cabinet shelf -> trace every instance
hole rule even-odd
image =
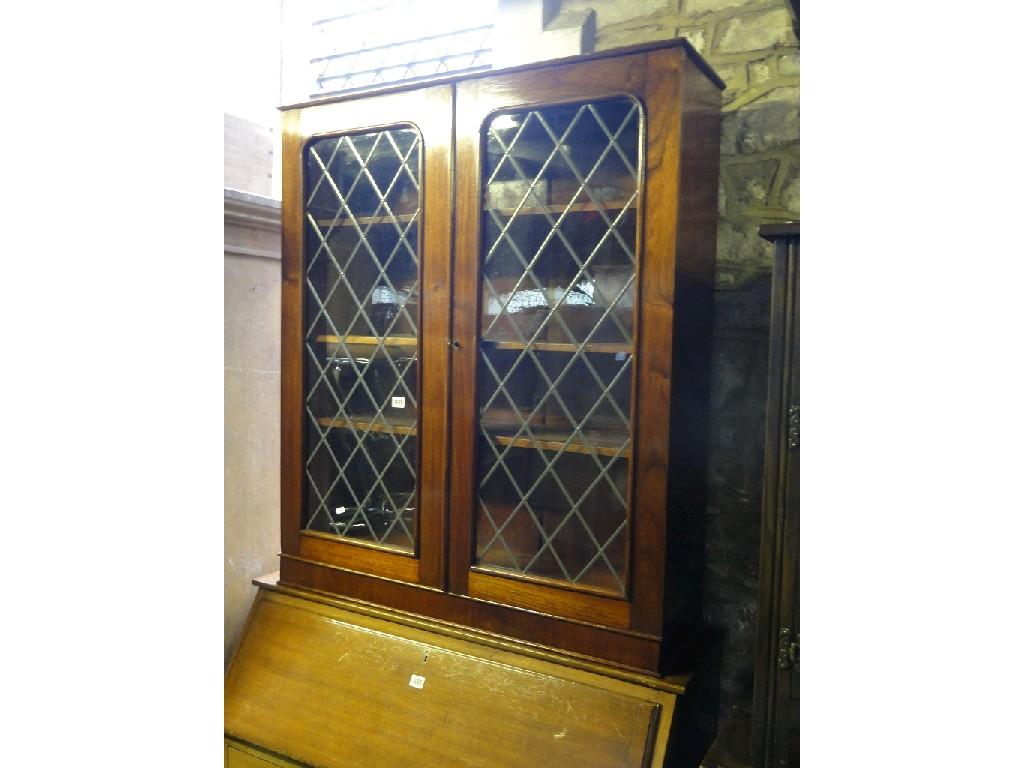
[[[319,335],[314,340],[318,342],[339,345],[343,342],[347,345],[370,345],[374,346],[381,345],[388,347],[399,347],[416,348],[420,342],[417,336],[390,336],[386,337],[351,335],[343,337],[334,335]]]
[[[356,224],[363,225],[392,224],[396,221],[400,223],[407,223],[418,217],[419,211],[411,213],[397,213],[392,216],[387,215],[375,216],[358,216],[353,219],[349,217],[337,218],[315,218],[314,220],[317,225],[323,227],[350,227]]]
[[[631,445],[627,443],[624,449],[622,445],[621,433],[604,432],[593,430],[586,431],[585,435],[590,444],[585,443],[577,438],[570,441],[571,430],[549,430],[532,428],[533,437],[515,437],[494,431],[495,427],[482,420],[481,426],[498,445],[522,448],[538,448],[545,451],[556,452],[562,450],[569,453],[596,454],[601,456],[627,458],[631,457]]]
[[[418,337],[410,336],[392,336],[384,337],[353,335],[342,337],[334,335],[319,335],[315,338],[316,342],[339,345],[343,342],[347,345],[364,345],[415,348],[419,343]],[[582,345],[586,352],[599,353],[633,353],[632,345],[624,343],[610,343],[596,342],[580,345],[567,342],[535,342],[529,347],[537,351],[572,353]],[[524,342],[482,339],[482,343],[493,345],[496,350],[523,350],[528,345]]]
[[[388,417],[389,424],[378,421],[372,421],[372,416],[366,415],[364,416],[352,416],[347,420],[342,418],[322,417],[317,420],[321,426],[332,428],[352,428],[357,431],[368,432],[377,432],[406,435],[415,435],[417,431],[416,419],[396,417]]]
[[[559,215],[566,211],[570,213],[595,212],[599,210],[597,204],[592,202],[577,202],[570,206],[555,204],[543,206],[523,207],[516,215],[521,216]],[[608,212],[619,211],[625,208],[636,208],[635,200],[627,205],[627,201],[609,201],[601,204],[601,208]],[[500,214],[504,216],[510,216],[516,211],[515,207],[490,207],[483,210]]]
[[[567,342],[534,342],[529,348],[538,351],[568,353],[572,353],[582,346],[586,352],[599,353],[632,353],[632,345],[624,343],[608,343],[596,342],[580,345]],[[497,350],[523,350],[528,346],[525,342],[509,341],[503,341],[483,339],[482,343],[491,344]]]
[[[579,439],[568,441],[572,431],[533,429],[533,438],[523,437],[516,438],[491,431],[498,427],[485,421],[480,424],[497,444],[504,446],[539,448],[548,451],[558,451],[565,447],[565,452],[591,454],[613,457],[620,452],[621,440],[615,433],[592,430],[585,433],[593,449]],[[372,421],[370,416],[350,416],[351,426],[357,431],[364,431],[416,435],[416,420],[390,417],[388,424],[378,421]],[[328,417],[320,417],[317,422],[322,426],[333,428],[348,428],[350,424],[344,419]],[[620,455],[627,459],[631,454],[631,446],[627,445]]]

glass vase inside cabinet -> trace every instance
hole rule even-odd
[[[637,277],[637,210],[640,197],[642,111],[636,98],[621,97],[496,113],[485,122],[484,135],[478,382],[477,489],[475,504],[476,566],[529,579],[552,580],[584,589],[622,596],[626,587],[634,354],[634,314]]]

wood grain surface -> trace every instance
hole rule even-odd
[[[288,596],[261,592],[225,684],[225,732],[228,737],[256,744],[280,756],[320,767],[435,766],[518,767],[579,765],[592,768],[660,765],[667,741],[667,728],[659,727],[671,722],[676,695],[377,620]]]

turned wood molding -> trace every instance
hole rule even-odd
[[[224,246],[225,256],[238,256],[279,260],[281,256],[279,242],[281,227],[281,201],[226,188],[224,188],[224,223],[225,227]],[[274,236],[273,241],[278,243],[277,247],[252,247],[271,238],[265,236],[254,238],[245,234],[241,230],[253,230]]]

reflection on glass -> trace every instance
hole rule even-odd
[[[422,144],[418,131],[407,125],[389,130],[316,139],[307,148],[305,158],[306,265],[304,382],[306,396],[304,529],[412,552],[416,542],[419,284],[420,177]]]
[[[476,517],[476,565],[521,576],[555,580],[617,594],[625,593],[634,340],[633,323],[637,270],[636,235],[641,129],[640,105],[629,97],[496,114],[484,126],[480,339],[478,367],[478,451]]]

